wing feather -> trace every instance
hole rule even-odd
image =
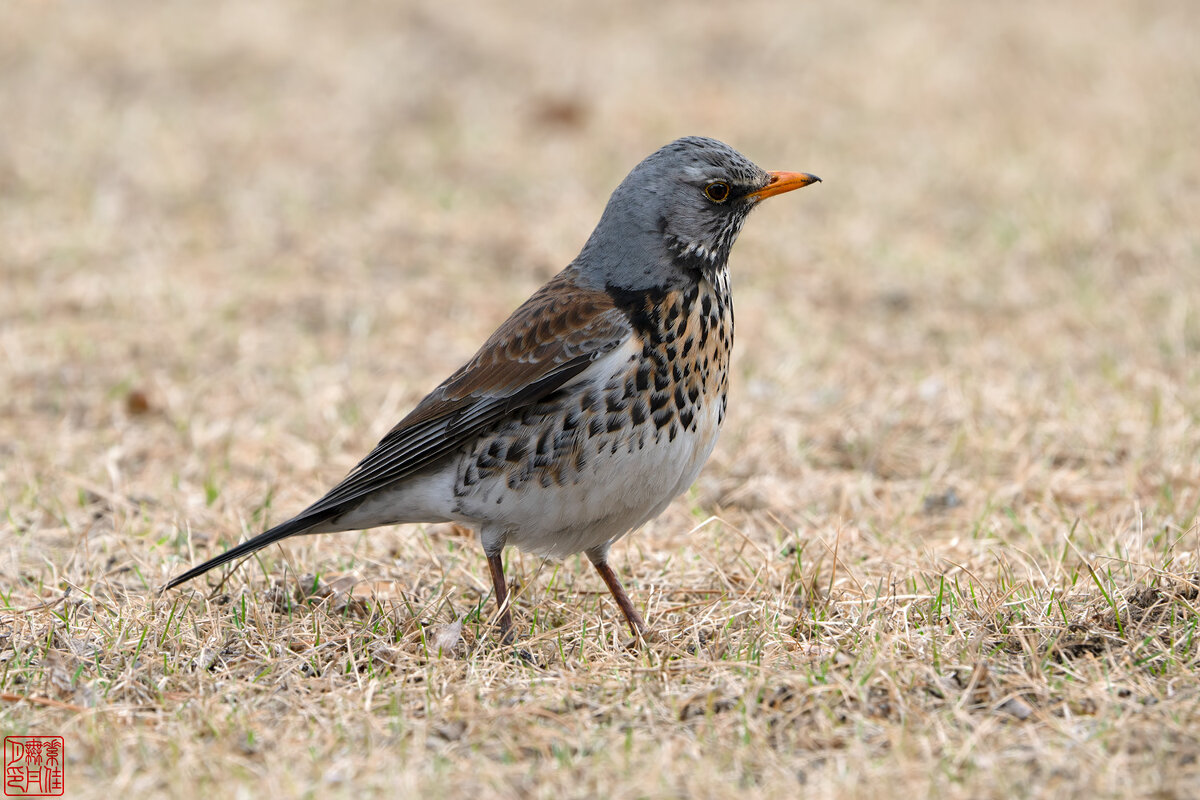
[[[431,466],[469,440],[518,409],[534,403],[570,382],[597,358],[624,344],[633,332],[627,315],[616,307],[608,293],[579,287],[570,267],[535,293],[489,338],[472,359],[429,394],[330,492],[297,516],[301,518],[326,518],[373,492]]]

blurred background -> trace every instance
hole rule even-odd
[[[1070,2],[1009,6],[928,1],[917,4],[612,4],[365,2],[349,7],[303,2],[126,2],[110,5],[17,2],[0,27],[0,268],[4,274],[0,416],[5,494],[38,505],[87,485],[170,503],[177,488],[199,501],[247,470],[258,498],[271,482],[294,504],[342,473],[413,402],[462,362],[512,308],[576,254],[617,181],[648,152],[685,133],[722,138],[765,167],[818,173],[824,184],[758,210],[732,260],[738,312],[738,366],[729,433],[717,459],[739,475],[710,500],[765,482],[785,509],[827,492],[808,472],[830,466],[922,481],[964,468],[958,490],[988,495],[1021,481],[1015,461],[1106,464],[1104,452],[1166,459],[1162,470],[1194,469],[1200,196],[1200,25],[1189,2]]]
[[[971,3],[718,4],[442,3],[15,3],[0,26],[0,381],[0,477],[13,517],[34,519],[88,487],[156,502],[165,529],[190,521],[235,536],[240,511],[273,491],[292,509],[344,472],[419,397],[463,361],[518,302],[575,256],[614,186],[641,157],[681,134],[720,137],[765,167],[816,172],[825,183],[762,208],[748,227],[732,261],[738,314],[737,365],[729,432],[701,486],[703,502],[773,506],[786,522],[797,508],[838,516],[829,491],[877,479],[915,481],[906,503],[919,504],[926,489],[982,504],[1077,479],[1110,481],[1113,503],[1195,478],[1200,232],[1200,26],[1189,2]],[[1139,483],[1153,461],[1153,486]]]
[[[0,705],[5,729],[66,731],[84,792],[234,784],[266,775],[279,786],[444,786],[446,764],[462,782],[481,764],[521,786],[642,797],[654,785],[677,797],[815,780],[841,788],[882,779],[920,794],[942,774],[961,779],[962,797],[1009,796],[1060,781],[1128,794],[1196,764],[1195,703],[1177,692],[1195,665],[1193,584],[1168,628],[1127,629],[1106,605],[1196,572],[1200,471],[1200,7],[1188,0],[1021,2],[376,2],[8,2],[0,22],[0,589],[0,695],[39,693],[60,706]],[[298,510],[344,474],[416,401],[465,360],[514,307],[575,256],[621,177],[658,146],[693,133],[722,139],[765,168],[814,172],[825,181],[757,209],[731,259],[738,328],[727,431],[694,490],[614,551],[614,562],[650,618],[672,637],[674,672],[630,669],[625,651],[592,632],[620,629],[585,563],[558,568],[512,555],[520,623],[542,632],[527,647],[564,680],[539,683],[483,645],[466,660],[426,661],[423,634],[488,595],[483,559],[463,532],[446,525],[310,538],[266,551],[222,590],[242,597],[240,617],[202,585],[159,601],[152,591],[188,563]],[[384,634],[382,678],[357,671],[379,652],[338,609],[282,615],[268,580],[309,572],[387,582],[376,597],[409,600]],[[614,774],[660,776],[596,784],[568,770],[524,774],[526,760],[563,767],[607,752]],[[1109,654],[1098,669],[1063,660],[1062,636],[1078,654]],[[962,606],[942,610],[948,580]],[[541,715],[508,716],[508,702]]]

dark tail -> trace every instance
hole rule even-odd
[[[288,537],[303,533],[323,522],[329,515],[323,515],[316,518],[301,514],[238,545],[172,579],[162,591],[168,590],[199,576],[212,569],[249,554]]]

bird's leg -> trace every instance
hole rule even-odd
[[[604,581],[627,620],[635,640],[643,639],[646,632],[646,626],[643,619],[632,603],[618,577],[609,565],[607,559],[607,548],[602,552],[588,551],[588,555],[598,573]]]
[[[498,608],[501,613],[499,620],[502,641],[507,644],[513,641],[511,609],[508,600],[507,584],[504,574],[502,556],[502,549],[488,555],[487,558],[494,586],[494,591]]]

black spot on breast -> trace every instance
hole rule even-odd
[[[646,332],[659,329],[660,310],[668,294],[667,288],[662,286],[645,289],[631,290],[608,284],[604,288],[612,298],[616,306],[628,316],[635,331]]]
[[[674,392],[674,402],[677,409],[681,409],[685,408],[687,404],[684,389],[682,385],[677,385]]]
[[[555,434],[553,444],[555,452],[558,453],[569,448],[575,439],[575,436],[573,432],[562,430]]]
[[[636,375],[636,387],[639,392],[649,389],[651,368],[649,363],[644,363],[639,366]]]
[[[679,418],[681,424],[685,430],[691,430],[693,426],[694,415],[692,409],[684,409],[680,411]]]
[[[538,438],[536,452],[539,457],[544,456],[549,454],[551,449],[551,437],[553,436],[554,430],[552,426],[544,426],[542,432]]]
[[[528,452],[528,447],[526,439],[517,439],[510,443],[504,456],[504,460],[511,463],[516,463],[522,460]]]
[[[650,409],[652,414],[653,414],[666,407],[670,400],[670,394],[666,392],[656,392],[651,395],[650,400]]]
[[[464,470],[461,481],[463,486],[468,487],[473,485],[478,482],[479,478],[478,471],[474,465],[470,465]]]
[[[676,339],[683,337],[687,329],[687,316],[680,314],[677,324],[676,324],[674,333]]]
[[[640,425],[644,423],[648,415],[648,408],[644,401],[640,400],[632,404],[630,411],[632,422],[636,425]]]

